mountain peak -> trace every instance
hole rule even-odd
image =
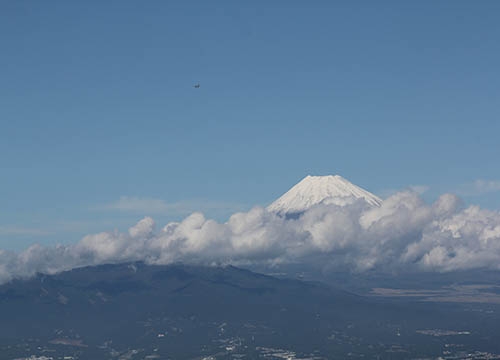
[[[301,212],[317,204],[326,204],[345,205],[351,203],[357,199],[362,199],[372,206],[381,206],[382,200],[373,194],[353,184],[339,175],[315,176],[308,175],[277,200],[268,206],[269,211],[281,213],[296,213]]]

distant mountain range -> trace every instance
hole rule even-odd
[[[147,265],[142,262],[80,268],[54,275],[41,275],[25,280],[16,280],[0,286],[0,359],[23,359],[33,355],[37,359],[107,359],[127,360],[144,359],[187,359],[282,358],[297,359],[301,358],[316,359],[343,358],[354,351],[369,358],[386,355],[396,342],[401,350],[404,346],[421,355],[431,351],[426,342],[420,349],[417,343],[428,338],[416,331],[437,328],[452,331],[477,331],[477,336],[494,335],[498,318],[495,314],[464,312],[462,308],[412,302],[399,304],[362,297],[319,283],[277,278],[230,266]],[[407,359],[407,351],[390,355],[395,359]],[[282,356],[271,357],[273,351]]]

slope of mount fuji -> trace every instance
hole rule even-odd
[[[382,200],[373,194],[353,184],[339,175],[330,175],[328,176],[307,176],[278,199],[268,206],[269,211],[286,214],[297,213],[302,212],[315,205],[320,204],[326,204],[345,205],[353,202],[358,199],[362,199],[372,206],[381,206]]]

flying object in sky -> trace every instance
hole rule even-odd
[[[195,88],[200,88],[200,84],[198,83],[193,86]]]

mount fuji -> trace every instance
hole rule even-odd
[[[275,212],[281,214],[293,214],[300,213],[315,205],[322,204],[331,204],[343,206],[352,203],[358,199],[362,199],[367,202],[370,206],[378,207],[382,204],[382,200],[375,195],[353,184],[344,178],[338,175],[330,175],[326,176],[307,176],[294,186],[287,192],[267,207],[268,211]]]

